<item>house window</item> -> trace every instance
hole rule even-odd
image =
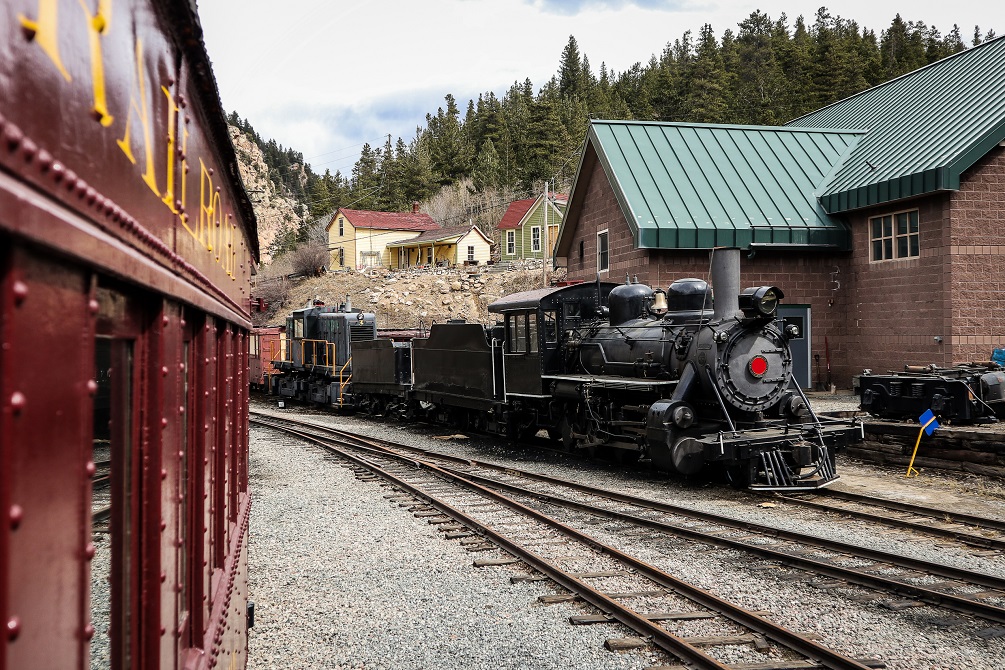
[[[339,227],[338,229],[338,233],[339,237],[344,236],[344,220],[343,218],[339,218],[338,223]]]
[[[541,228],[536,226],[531,228],[532,248],[532,252],[541,252]]]
[[[432,265],[433,261],[433,254],[434,250],[432,246],[427,249],[427,257],[426,264],[428,265]]]
[[[467,261],[475,261],[475,248],[472,244],[467,247]]]
[[[609,251],[609,233],[605,230],[597,234],[597,268],[598,272],[608,271],[610,266]]]
[[[339,266],[345,266],[345,249],[341,247],[337,249],[337,258]]]
[[[920,256],[919,214],[917,209],[878,217],[870,218],[871,246],[871,261],[881,261],[916,257]]]
[[[380,252],[368,251],[366,252],[361,252],[361,266],[367,268],[376,266],[379,264]]]
[[[511,256],[516,254],[516,250],[515,239],[515,230],[507,230],[506,233],[506,253]]]

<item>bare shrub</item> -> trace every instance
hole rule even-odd
[[[290,262],[294,273],[302,274],[308,276],[315,276],[321,274],[322,270],[329,264],[329,256],[326,243],[315,238],[296,247],[289,255]]]

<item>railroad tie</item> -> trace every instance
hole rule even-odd
[[[510,557],[508,558],[496,558],[478,559],[473,562],[473,567],[489,567],[509,565],[522,562],[519,559]]]

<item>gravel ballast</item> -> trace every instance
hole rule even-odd
[[[545,582],[510,584],[513,568],[473,568],[472,562],[486,553],[470,554],[458,542],[444,540],[435,528],[382,497],[391,490],[357,480],[352,472],[326,459],[321,452],[293,444],[275,432],[252,427],[250,481],[253,492],[249,565],[251,598],[256,602],[256,623],[249,636],[250,669],[310,667],[329,668],[644,668],[657,660],[653,655],[634,652],[612,654],[603,648],[604,639],[628,634],[615,625],[572,627],[567,618],[587,611],[576,604],[540,605],[536,597],[557,592]]]
[[[256,602],[256,626],[250,637],[250,668],[315,666],[345,668],[549,668],[553,667],[640,668],[667,661],[650,650],[616,653],[603,650],[603,640],[631,634],[617,625],[570,626],[568,616],[596,612],[579,604],[540,605],[537,596],[560,591],[548,582],[510,584],[522,567],[473,568],[472,561],[499,553],[472,554],[383,497],[391,490],[355,479],[354,474],[311,448],[295,445],[274,432],[253,425],[251,451],[252,519],[250,553],[251,598]],[[743,605],[772,612],[772,618],[797,631],[820,634],[823,644],[854,657],[882,658],[893,669],[1005,668],[1005,639],[984,636],[995,625],[932,606],[892,611],[880,605],[893,597],[853,587],[813,588],[814,577],[738,552],[660,539],[643,546],[637,538],[623,537],[599,524],[582,523],[580,528],[682,578]],[[963,549],[900,532],[878,533],[868,523],[834,523],[833,518],[789,506],[764,510],[727,487],[695,485],[655,473],[602,466],[511,446],[490,438],[433,439],[456,431],[425,426],[410,427],[294,407],[278,410],[273,403],[259,403],[256,408],[339,427],[363,434],[527,469],[763,523],[776,525],[1005,576],[1005,565],[1000,556],[980,557]],[[1003,508],[1001,486],[948,477],[901,481],[896,473],[838,460],[842,486],[862,491],[888,482],[897,497],[944,496],[962,511],[991,515]]]

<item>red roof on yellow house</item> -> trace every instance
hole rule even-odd
[[[417,207],[410,212],[382,212],[362,210],[340,209],[333,216],[327,227],[330,228],[340,213],[354,228],[412,231],[424,231],[437,230],[441,227],[428,215],[417,211]]]

